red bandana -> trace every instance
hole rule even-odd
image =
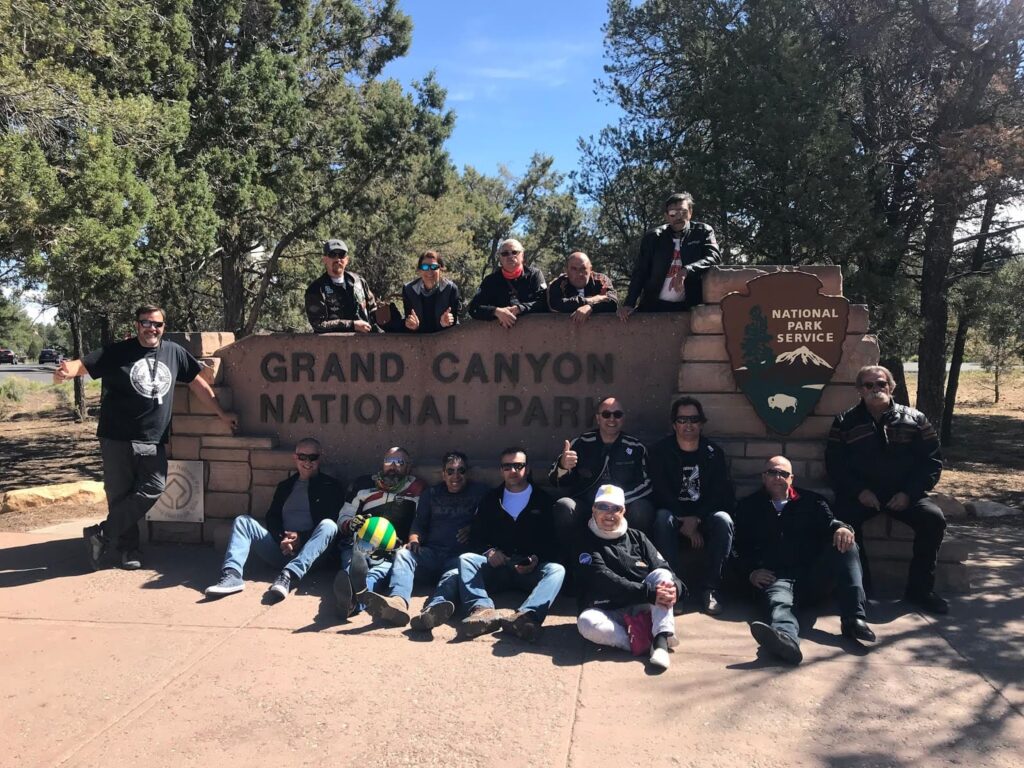
[[[521,263],[514,272],[510,272],[506,270],[502,267],[501,271],[504,277],[508,280],[513,280],[521,277],[524,271],[524,267]]]

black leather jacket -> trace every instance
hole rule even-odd
[[[883,504],[898,492],[905,492],[913,502],[921,498],[938,483],[942,468],[942,458],[937,434],[922,412],[894,402],[877,423],[862,402],[835,417],[829,434],[826,452],[826,465],[829,477],[838,498],[855,499],[863,489],[871,489]]]
[[[673,257],[673,230],[666,224],[647,232],[641,241],[638,257],[632,272],[628,291],[624,306],[636,308],[638,300],[640,311],[649,310],[656,305]],[[699,222],[690,222],[688,228],[682,231],[683,241],[680,249],[681,263],[690,268],[684,283],[685,299],[681,304],[685,307],[690,307],[703,303],[702,276],[711,267],[721,263],[720,251],[713,230],[709,225]]]
[[[493,320],[495,309],[501,307],[519,306],[522,314],[545,312],[547,308],[545,300],[546,282],[543,274],[539,268],[525,265],[522,275],[512,281],[505,278],[500,268],[485,277],[469,305],[468,311],[471,317],[478,320]]]
[[[585,502],[589,511],[598,483],[607,467],[611,483],[623,489],[627,505],[652,493],[653,488],[648,473],[646,448],[640,441],[629,435],[622,433],[614,443],[610,445],[607,455],[598,430],[590,430],[571,440],[570,447],[577,453],[578,461],[576,468],[559,476],[558,471],[561,454],[556,458],[548,474],[549,481],[553,487],[564,489],[579,502]]]
[[[571,285],[567,274],[563,273],[550,283],[547,292],[547,305],[551,312],[560,313],[573,313],[587,303],[585,299],[597,296],[605,296],[609,299],[592,305],[594,313],[610,313],[616,311],[618,304],[618,295],[610,279],[604,274],[593,272],[584,287],[582,298],[576,288]]]
[[[315,333],[352,332],[354,321],[361,320],[369,323],[375,332],[382,332],[376,322],[374,315],[377,308],[376,300],[363,278],[357,274],[346,270],[344,274],[344,288],[335,286],[326,273],[310,284],[305,293],[305,307],[308,320]]]

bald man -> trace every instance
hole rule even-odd
[[[855,641],[875,641],[875,635],[866,622],[865,597],[860,559],[851,526],[834,518],[826,500],[818,494],[795,487],[792,463],[782,455],[769,458],[762,473],[762,488],[738,502],[735,514],[735,542],[742,572],[763,598],[770,613],[770,624],[758,621],[751,623],[751,633],[760,646],[788,663],[799,664],[802,659],[798,635],[799,626],[793,611],[795,601],[821,596],[820,585],[834,582],[840,609],[842,635]]]
[[[614,313],[618,306],[618,297],[610,279],[606,275],[594,272],[589,257],[584,252],[576,251],[569,255],[565,263],[565,272],[557,277],[548,287],[547,296],[548,307],[552,312],[570,314],[574,323],[583,323],[594,313]]]

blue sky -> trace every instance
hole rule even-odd
[[[447,104],[457,115],[455,131],[445,146],[457,167],[472,165],[481,172],[494,175],[502,162],[515,174],[523,173],[534,151],[554,156],[557,169],[566,173],[578,166],[577,138],[595,135],[605,126],[618,120],[619,111],[594,95],[594,81],[603,75],[603,37],[601,29],[608,14],[603,0],[525,0],[498,4],[485,0],[403,0],[401,7],[415,22],[409,55],[389,65],[384,74],[407,84],[436,69],[438,82],[448,90]]]

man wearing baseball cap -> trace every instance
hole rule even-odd
[[[625,496],[622,488],[607,484],[599,487],[592,508],[592,516],[579,540],[576,566],[583,610],[578,619],[578,630],[583,637],[595,643],[631,651],[635,655],[648,653],[652,666],[665,670],[670,666],[669,648],[677,646],[673,605],[686,594],[686,588],[644,533],[628,526],[625,514]]]
[[[307,317],[314,333],[354,332],[358,333],[383,332],[373,317],[377,307],[376,300],[364,279],[356,273],[347,270],[349,255],[347,244],[341,239],[329,239],[324,244],[322,258],[326,272],[310,284],[305,292],[305,306]]]

